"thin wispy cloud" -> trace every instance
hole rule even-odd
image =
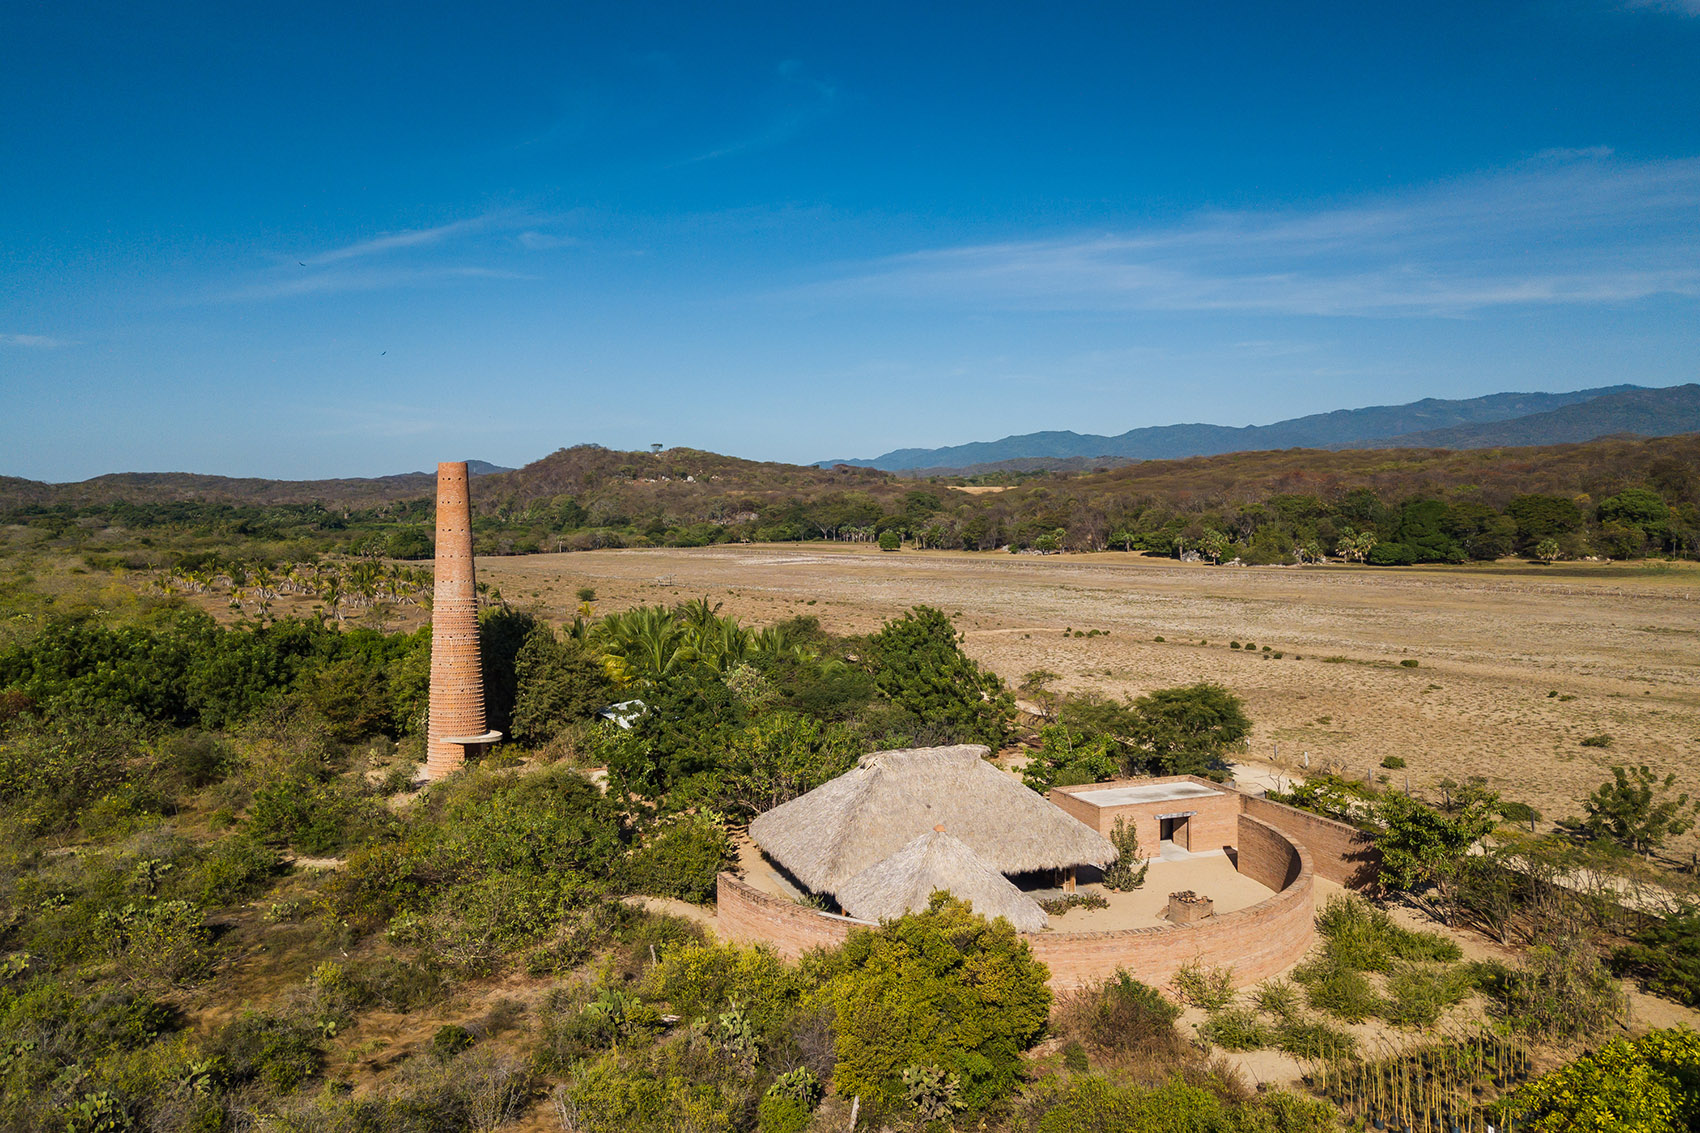
[[[431,227],[384,233],[320,252],[277,255],[271,268],[192,302],[264,301],[325,294],[439,286],[465,281],[534,279],[535,275],[511,266],[516,255],[555,249],[577,244],[577,238],[548,230],[564,218],[505,208]]]
[[[286,298],[328,293],[372,291],[417,287],[427,287],[468,280],[525,280],[536,276],[510,270],[477,266],[444,266],[415,268],[369,269],[354,271],[316,272],[291,278],[277,278],[239,288],[223,297],[234,300],[257,300]]]
[[[429,228],[399,231],[360,241],[338,248],[305,257],[303,262],[309,267],[383,255],[402,250],[437,245],[456,237],[485,230],[492,225],[492,217],[488,215],[453,222]]]
[[[517,209],[503,209],[489,212],[436,226],[385,233],[328,250],[295,256],[296,262],[302,266],[317,267],[349,261],[391,256],[398,253],[464,243],[481,236],[522,232],[521,246],[531,246],[525,238],[535,241],[558,240],[562,243],[537,243],[538,247],[557,247],[571,241],[571,237],[560,237],[542,230],[550,223],[559,219]]]
[[[69,344],[66,340],[35,334],[0,333],[0,346],[7,346],[34,349],[55,349]]]
[[[1628,164],[1599,160],[1545,160],[1492,176],[1457,181],[1421,192],[1310,212],[1213,213],[1174,226],[927,250],[849,267],[839,278],[806,287],[809,293],[1033,310],[1233,311],[1307,315],[1368,316],[1464,315],[1481,309],[1519,305],[1623,303],[1661,294],[1700,296],[1700,159]]]
[[[575,246],[582,243],[577,237],[533,230],[528,230],[518,234],[515,238],[516,243],[523,248],[534,251],[546,251]]]
[[[841,92],[836,86],[810,75],[800,60],[785,60],[776,69],[777,82],[774,99],[778,107],[771,111],[765,121],[743,136],[679,163],[687,165],[773,148],[799,137],[810,127],[831,113],[841,101]]]

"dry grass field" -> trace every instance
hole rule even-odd
[[[906,551],[891,555],[858,544],[631,550],[483,559],[477,568],[511,602],[561,619],[570,616],[578,587],[594,587],[599,611],[706,596],[746,621],[760,624],[807,612],[833,632],[864,632],[915,604],[931,604],[956,617],[969,652],[1013,684],[1033,668],[1060,673],[1059,688],[1124,696],[1207,679],[1242,695],[1255,725],[1249,758],[1297,768],[1306,752],[1313,769],[1330,763],[1360,777],[1389,754],[1404,757],[1413,788],[1472,775],[1556,819],[1576,812],[1578,798],[1608,776],[1611,763],[1646,762],[1700,797],[1700,568],[1684,564],[1522,564],[1422,569],[1210,567],[1115,553],[1048,557]],[[1582,738],[1612,736],[1610,747],[1583,747]],[[1230,640],[1256,643],[1256,652],[1229,649]],[[1065,629],[1108,634],[1076,638]]]

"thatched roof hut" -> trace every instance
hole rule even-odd
[[[989,867],[1003,875],[1087,864],[1103,866],[1115,860],[1116,850],[1106,839],[983,758],[989,749],[974,745],[877,752],[863,757],[855,769],[759,816],[750,825],[750,836],[764,851],[812,891],[837,895],[843,883],[941,824]]]
[[[970,902],[976,912],[988,919],[1004,916],[1019,931],[1038,932],[1047,928],[1047,914],[1004,876],[984,863],[964,842],[944,831],[928,831],[912,840],[896,852],[855,875],[839,888],[836,895],[846,914],[863,920],[884,920],[927,909],[933,891],[944,889],[956,897]]]

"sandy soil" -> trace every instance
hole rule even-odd
[[[854,544],[629,550],[482,559],[477,569],[510,600],[565,619],[581,586],[595,587],[597,611],[706,596],[755,624],[810,613],[835,632],[865,632],[916,603],[932,604],[957,617],[970,653],[1011,682],[1039,667],[1061,674],[1060,687],[1122,696],[1202,680],[1217,681],[1242,695],[1255,726],[1248,758],[1284,767],[1333,765],[1360,776],[1391,754],[1405,758],[1413,788],[1475,774],[1554,819],[1577,812],[1577,799],[1607,777],[1612,763],[1643,762],[1677,775],[1684,790],[1700,791],[1700,570],[1686,565],[1574,564],[1551,569],[1525,564],[1387,571],[1339,566],[1300,569],[1212,567],[1115,553],[1040,557],[912,551],[890,554]],[[1582,748],[1582,737],[1611,735],[1610,748]],[[1256,643],[1256,653],[1228,648],[1230,640]],[[1094,629],[1108,635],[1076,638],[1064,631]]]
[[[1074,909],[1050,919],[1050,928],[1057,932],[1107,931],[1167,924],[1166,914],[1169,893],[1188,890],[1212,899],[1215,915],[1223,915],[1255,904],[1272,896],[1272,890],[1238,873],[1232,861],[1221,850],[1178,860],[1151,860],[1143,887],[1124,893],[1110,891],[1097,884],[1081,884],[1080,891],[1105,897],[1111,903],[1105,909]]]

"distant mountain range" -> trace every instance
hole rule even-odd
[[[503,466],[480,460],[467,460],[468,474],[475,477],[514,471],[514,468]],[[429,477],[434,480],[436,475],[435,470],[409,474]]]
[[[1657,389],[1621,385],[1563,393],[1504,393],[1463,400],[1426,399],[1400,406],[1377,406],[1311,415],[1262,426],[1235,427],[1205,424],[1184,424],[1139,428],[1114,436],[1047,431],[934,449],[899,449],[868,460],[821,461],[822,468],[842,464],[900,472],[938,474],[1059,467],[1074,468],[1286,448],[1476,448],[1580,442],[1613,435],[1667,436],[1700,430],[1700,384]]]

